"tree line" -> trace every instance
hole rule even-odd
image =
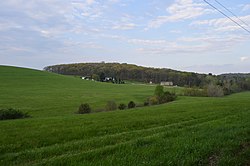
[[[111,77],[117,80],[125,80],[142,82],[147,83],[151,82],[157,84],[163,81],[169,81],[176,85],[186,87],[192,87],[205,88],[212,84],[217,86],[221,88],[225,95],[246,90],[250,90],[250,74],[245,74],[237,73],[231,74],[213,75],[212,73],[208,74],[203,74],[191,72],[186,72],[180,71],[164,68],[160,68],[144,67],[131,64],[121,63],[107,63],[103,62],[101,63],[87,63],[65,64],[49,66],[45,67],[44,70],[55,73],[67,75],[84,76],[89,76],[96,80],[100,81],[107,77]]]
[[[66,64],[50,66],[45,67],[44,70],[60,74],[68,75],[85,76],[91,76],[97,79],[102,79],[106,76],[124,80],[136,81],[140,82],[149,83],[150,81],[154,83],[159,83],[162,81],[172,81],[175,85],[184,86],[186,85],[191,86],[200,86],[201,80],[205,78],[206,74],[200,74],[188,72],[183,72],[170,69],[162,68],[163,69],[144,67],[130,64],[122,63],[124,64],[114,63],[80,63],[76,64]]]

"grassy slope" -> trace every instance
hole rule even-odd
[[[154,88],[153,86],[145,86],[139,85],[135,86],[131,85],[118,85],[88,81],[82,80],[78,78],[39,71],[28,69],[0,66],[0,108],[11,107],[19,108],[19,109],[30,112],[32,116],[40,117],[45,116],[72,115],[72,112],[76,111],[80,103],[89,103],[94,109],[105,108],[105,103],[109,100],[114,100],[118,103],[121,102],[127,103],[131,100],[141,103],[149,96],[153,94]]]
[[[101,106],[108,97],[113,98],[115,93],[115,98],[120,101],[132,98],[140,102],[146,96],[152,94],[154,88],[149,86],[117,85],[86,82],[73,78],[24,69],[0,67],[1,78],[0,85],[0,107],[14,105],[18,108],[29,109],[34,118],[20,120],[0,121],[0,128],[1,133],[0,142],[0,165],[14,164],[19,165],[43,165],[47,164],[82,165],[195,165],[213,164],[226,165],[246,165],[249,161],[250,155],[250,123],[249,119],[250,113],[249,93],[243,93],[221,98],[200,98],[184,97],[173,103],[124,111],[107,112],[95,114],[83,115],[72,114],[72,112],[82,99],[92,101],[94,105]],[[96,92],[93,100],[93,89]],[[63,116],[55,116],[60,112]],[[23,98],[19,97],[21,93]]]

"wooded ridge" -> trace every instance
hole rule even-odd
[[[207,85],[211,82],[215,84],[220,85],[228,83],[231,85],[236,84],[242,89],[250,89],[250,74],[243,74],[239,73],[231,74],[224,74],[216,76],[211,73],[207,74],[203,74],[191,72],[186,72],[180,71],[164,68],[157,68],[138,66],[133,64],[121,63],[107,63],[104,62],[100,63],[82,63],[68,64],[64,64],[49,66],[45,67],[44,70],[60,74],[68,75],[83,76],[87,76],[92,78],[96,80],[100,80],[104,77],[112,77],[117,79],[135,81],[147,83],[151,82],[154,83],[159,83],[165,81],[173,82],[173,85],[193,87],[203,87]]]

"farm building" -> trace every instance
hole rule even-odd
[[[91,77],[89,76],[82,76],[81,79],[86,80],[91,80]]]
[[[169,81],[171,82],[163,82],[163,80],[160,84],[160,85],[165,86],[173,86],[173,82]]]

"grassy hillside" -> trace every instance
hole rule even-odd
[[[18,108],[22,110],[27,111],[33,116],[52,116],[71,115],[75,111],[76,111],[79,105],[86,102],[90,104],[94,109],[104,108],[107,101],[110,100],[114,100],[118,103],[122,102],[127,103],[131,100],[142,104],[146,98],[154,93],[154,86],[132,85],[118,85],[82,80],[77,77],[65,76],[46,72],[20,68],[0,66],[0,108],[11,107]]]
[[[154,87],[138,85],[117,85],[84,81],[75,78],[37,71],[10,67],[0,67],[0,107],[14,106],[23,110],[29,110],[33,118],[13,120],[0,121],[0,165],[245,165],[249,164],[250,152],[250,92],[241,93],[221,98],[182,97],[172,103],[123,111],[106,112],[84,115],[72,114],[81,101],[88,101],[97,108],[103,105],[107,99],[115,99],[119,101],[133,100],[140,102],[154,91]]]

